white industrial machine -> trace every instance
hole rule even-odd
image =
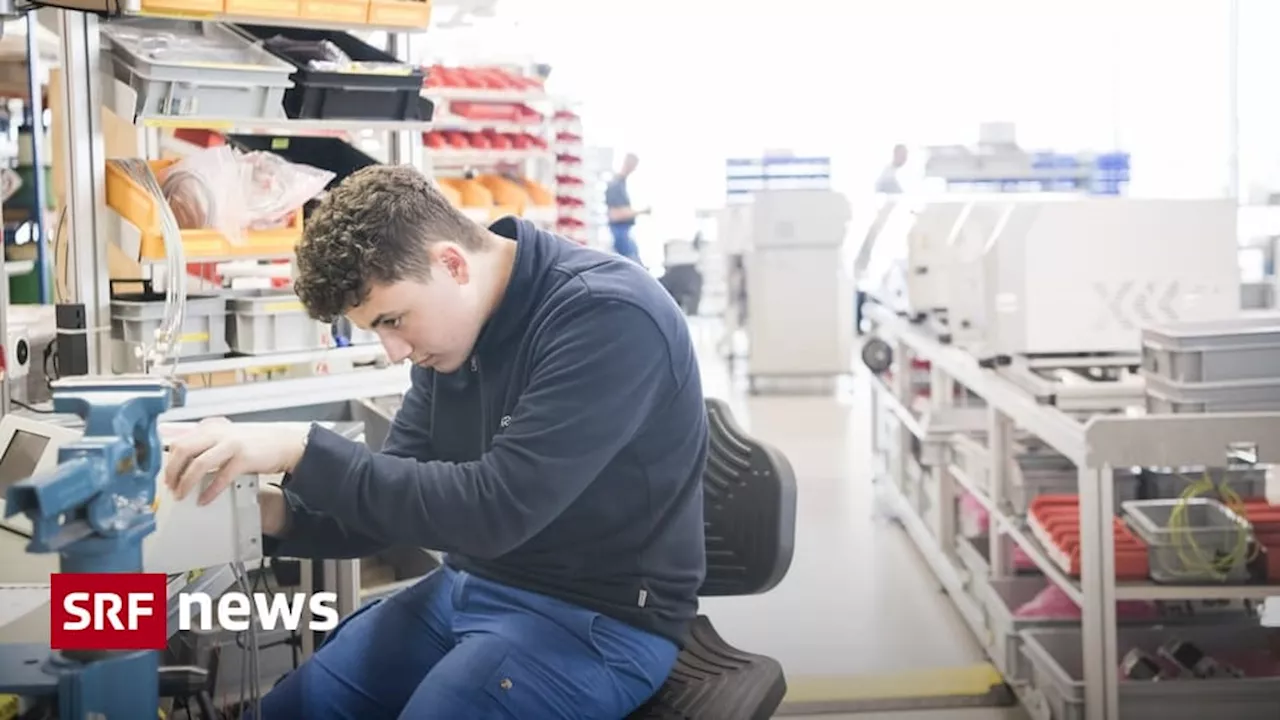
[[[25,305],[9,305],[7,315],[6,376],[10,382],[9,389],[13,398],[23,403],[37,403],[47,398],[49,393],[47,372],[53,371],[45,366],[45,355],[56,336],[55,306]]]
[[[897,196],[889,196],[876,212],[870,229],[857,253],[855,263],[855,281],[858,289],[875,298],[877,303],[903,315],[914,317],[920,313],[911,303],[908,280],[909,244],[908,236],[915,221],[920,203]]]
[[[178,502],[162,481],[158,481],[155,508],[156,530],[144,539],[144,572],[172,574],[261,558],[261,522],[257,496],[258,480],[255,476],[241,476],[213,502],[203,508],[197,505],[198,491]],[[0,516],[5,514],[4,494],[10,485],[56,466],[59,447],[80,438],[81,429],[13,414],[5,414],[0,420]],[[17,515],[0,521],[7,530],[30,536],[33,529],[25,516]],[[162,440],[169,440],[191,424],[171,423],[160,425]],[[56,562],[57,555],[50,555],[51,562]]]
[[[1140,327],[1157,322],[1225,318],[1238,314],[1240,289],[1235,236],[1236,208],[1230,200],[1171,200],[1008,194],[942,200],[921,205],[905,232],[906,242],[887,236],[876,241],[890,253],[906,248],[907,312],[928,315],[942,327],[942,336],[982,359],[1090,354],[1136,355],[1140,349]],[[896,230],[890,221],[880,233]]]
[[[818,190],[782,190],[756,193],[751,204],[749,246],[746,257],[747,327],[750,341],[749,372],[753,389],[758,379],[834,378],[851,372],[854,317],[854,286],[847,240],[851,210],[847,199],[838,193]]]
[[[935,312],[946,309],[948,295],[946,283],[950,267],[958,259],[951,247],[967,213],[972,204],[959,198],[923,204],[920,208],[911,208],[911,221],[906,229],[908,258],[906,273],[907,301],[911,309],[918,313]]]
[[[5,346],[5,375],[8,380],[12,381],[27,377],[31,364],[31,344],[27,335],[27,328],[23,326],[10,324],[7,329],[8,336]]]

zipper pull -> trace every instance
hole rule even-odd
[[[472,356],[470,360],[470,365],[472,373],[478,372],[478,360],[476,356]]]

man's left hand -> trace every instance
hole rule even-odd
[[[214,473],[214,480],[199,494],[198,503],[204,505],[212,501],[241,474],[279,474],[291,472],[302,456],[311,427],[309,423],[234,423],[224,418],[209,418],[174,440],[165,463],[164,482],[174,493],[178,500],[182,500],[194,489],[198,489],[207,475]]]

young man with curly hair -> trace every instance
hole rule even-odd
[[[622,718],[645,702],[665,681],[693,615],[705,569],[702,487],[708,432],[698,367],[685,319],[664,289],[633,262],[574,244],[518,218],[506,217],[485,228],[462,216],[418,170],[377,165],[355,173],[330,192],[310,218],[297,253],[296,293],[314,318],[345,317],[379,335],[392,362],[412,361],[412,382],[380,453],[316,426],[208,421],[174,444],[165,477],[181,498],[215,475],[200,499],[207,502],[240,473],[286,473],[282,489],[262,496],[263,528],[269,554],[311,558],[356,558],[396,545],[445,550],[445,564],[416,585],[346,617],[318,651],[263,699],[266,720],[345,718]]]

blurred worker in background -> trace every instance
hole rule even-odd
[[[908,155],[906,146],[901,143],[894,146],[892,162],[883,170],[876,183],[876,193],[897,194],[902,193],[902,188],[897,175],[898,171],[905,165]]]
[[[624,159],[622,167],[606,188],[606,203],[608,210],[609,227],[612,234],[614,250],[620,255],[640,263],[638,247],[632,235],[632,231],[637,217],[651,213],[649,209],[633,210],[626,182],[638,165],[638,157],[634,154],[628,154]]]
[[[313,318],[342,317],[378,334],[392,362],[412,361],[411,383],[380,452],[314,424],[207,421],[174,442],[164,478],[179,498],[195,493],[207,503],[241,474],[285,474],[281,487],[260,492],[264,555],[303,558],[362,558],[396,546],[445,550],[444,566],[386,600],[366,604],[343,620],[314,654],[263,698],[263,720],[530,718],[625,718],[665,682],[695,614],[706,565],[702,483],[709,432],[697,361],[687,323],[660,284],[632,261],[606,257],[511,215],[483,228],[456,209],[423,174],[408,166],[376,165],[352,174],[330,192],[311,216],[297,251],[296,293]]]

